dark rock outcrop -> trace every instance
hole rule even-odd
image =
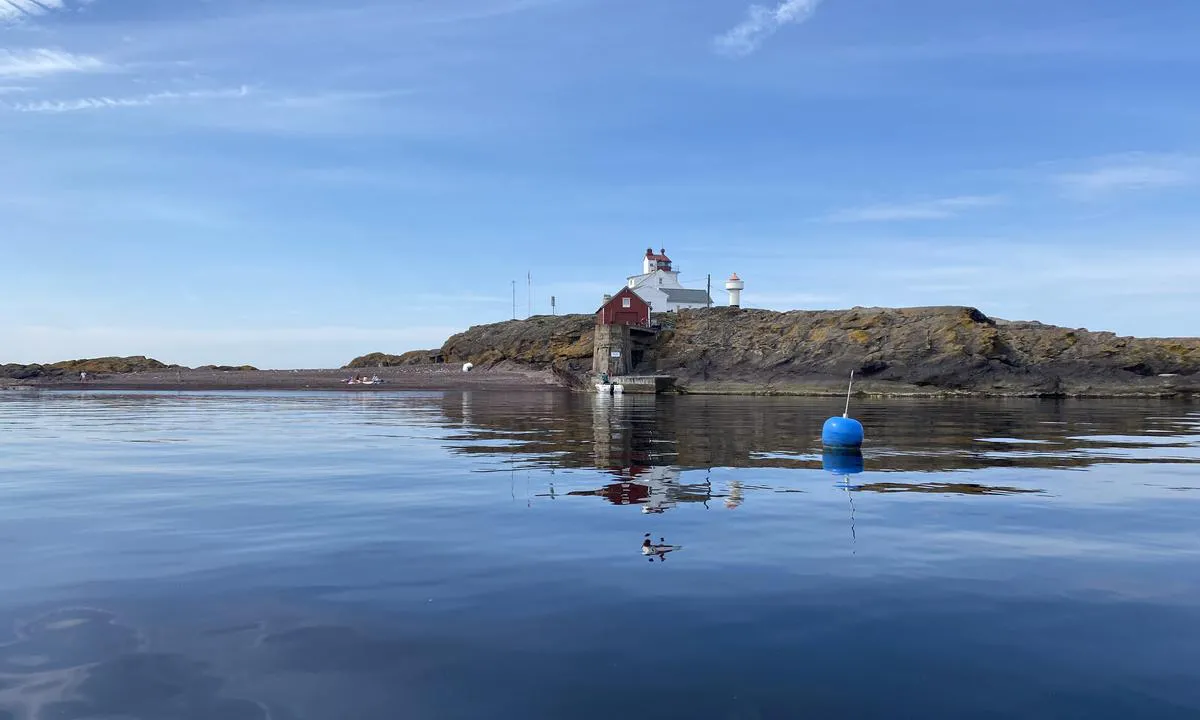
[[[206,365],[196,368],[196,370],[204,370],[224,372],[259,372],[259,368],[248,365],[237,366],[217,365]]]
[[[110,357],[65,361],[53,364],[47,367],[61,371],[66,374],[76,374],[82,372],[93,374],[105,373],[110,374],[117,374],[154,371],[178,367],[174,365],[168,365],[157,360],[143,356],[131,356],[129,357]]]
[[[562,316],[537,316],[524,320],[511,321],[473,327],[448,339],[441,350],[447,363],[471,362],[480,367],[493,367],[514,364],[532,369],[585,372],[591,368],[594,315],[566,315]]]
[[[7,364],[0,367],[0,377],[12,379],[29,379],[77,376],[84,372],[92,375],[109,374],[118,374],[154,371],[179,367],[174,365],[168,365],[154,359],[143,356],[111,357],[65,361],[45,365],[37,364],[27,365]]]
[[[154,373],[166,370],[191,370],[181,365],[163,363],[155,359],[142,356],[110,357],[64,361],[50,364],[32,364],[28,365],[12,364],[0,365],[0,378],[14,380],[57,382],[78,380],[81,373],[87,373],[91,378],[138,373]],[[202,370],[229,372],[258,372],[258,368],[248,365],[237,366],[207,365],[195,369]]]
[[[1007,395],[1172,394],[1179,389],[1178,376],[1194,376],[1200,369],[1200,340],[1165,340],[1119,337],[1112,333],[1068,329],[1035,323],[992,320],[976,309],[961,307],[898,308],[861,308],[839,311],[796,311],[783,313],[725,308],[680,313],[676,329],[660,338],[658,371],[678,375],[682,380],[719,389],[722,383],[751,383],[766,391],[815,389],[840,385],[852,370],[865,382],[859,388],[869,392],[960,392]]]
[[[684,311],[670,317],[656,343],[656,367],[647,370],[676,376],[685,391],[778,394],[821,394],[843,392],[849,372],[855,371],[860,392],[887,394],[966,394],[1048,396],[1182,395],[1200,393],[1200,339],[1137,339],[1109,333],[992,319],[972,307],[928,307],[924,308],[855,308],[850,310],[781,312],[724,308]],[[440,351],[446,362],[472,362],[481,367],[517,367],[552,370],[562,378],[577,378],[591,369],[593,315],[567,315],[477,326],[450,338]]]
[[[343,369],[354,369],[388,367],[395,367],[438,363],[441,359],[441,354],[439,350],[416,350],[397,355],[375,352],[355,358],[343,367]]]
[[[22,364],[8,364],[0,365],[0,378],[16,380],[31,380],[47,376],[50,372],[45,366],[38,364],[23,365]]]

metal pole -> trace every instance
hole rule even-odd
[[[527,271],[527,317],[532,316],[532,304],[531,277],[531,273]]]
[[[512,282],[512,319],[516,321],[516,282],[514,279]]]
[[[712,292],[711,283],[711,274],[708,274],[707,279],[707,300],[706,304],[710,309],[712,305],[711,290]]]

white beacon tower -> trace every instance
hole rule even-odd
[[[740,295],[746,284],[734,272],[725,284],[726,289],[729,293],[729,303],[730,307],[739,308],[741,307]]]

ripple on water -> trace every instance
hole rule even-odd
[[[116,654],[138,650],[140,642],[138,634],[134,629],[114,623],[114,615],[103,611],[91,609],[65,609],[45,615],[18,627],[16,641],[0,647],[0,672],[21,675],[73,668],[94,663]]]
[[[70,608],[54,611],[18,627],[17,639],[0,648],[0,671],[8,676],[0,679],[0,694],[19,699],[0,711],[0,718],[31,717],[36,710],[38,720],[83,720],[87,718],[152,718],[156,720],[267,720],[271,715],[257,702],[223,696],[224,681],[210,672],[208,665],[180,654],[140,652],[140,634],[136,629],[117,623],[113,614],[99,609]],[[81,680],[76,682],[63,672],[87,669]]]
[[[85,679],[78,685],[77,698],[50,703],[43,708],[42,717],[58,720],[82,720],[86,718],[133,717],[160,720],[265,720],[271,716],[258,704],[248,700],[224,698],[220,693],[224,681],[208,673],[207,665],[179,655],[139,653],[115,658],[90,669]]]

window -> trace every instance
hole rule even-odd
[[[625,296],[622,300],[622,308],[631,308],[631,298]]]

